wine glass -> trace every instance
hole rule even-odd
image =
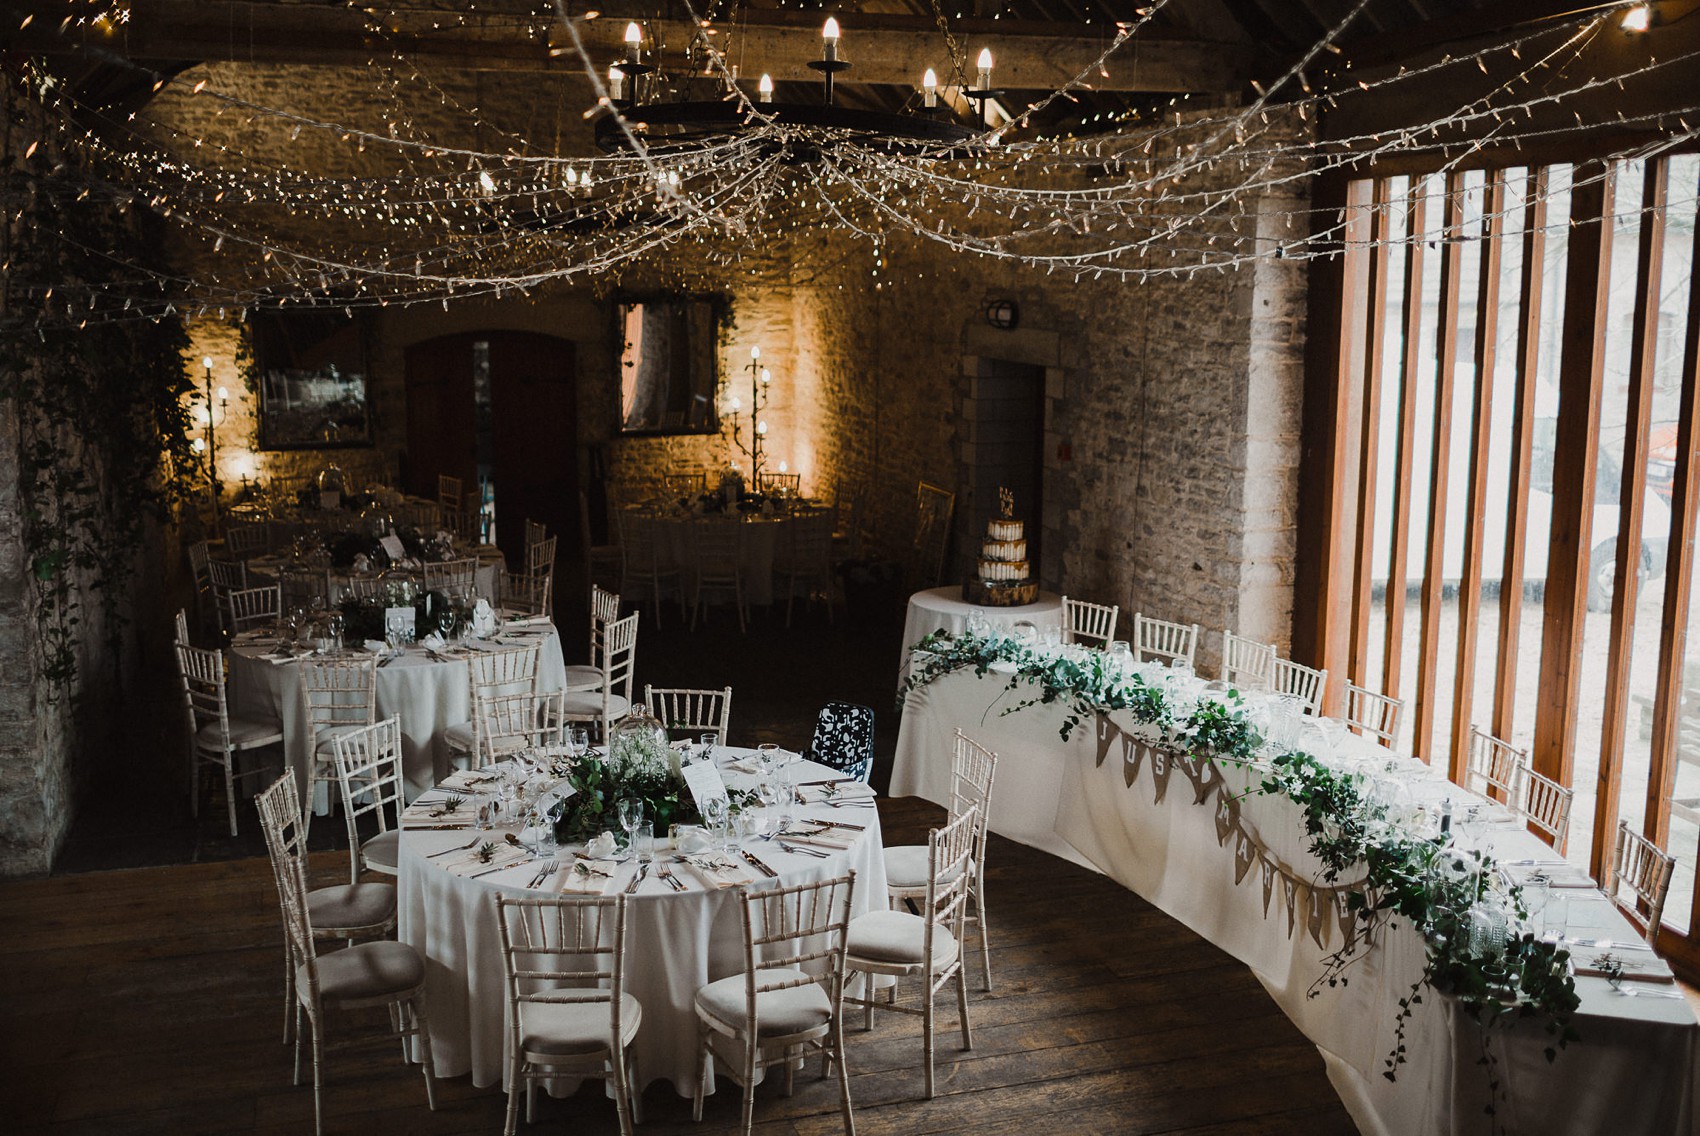
[[[573,727],[568,731],[567,738],[570,753],[575,759],[584,757],[589,751],[588,731],[582,727]]]
[[[729,803],[726,797],[717,795],[709,798],[703,804],[704,821],[722,850],[726,850],[729,843],[726,830],[729,817]]]
[[[778,769],[780,763],[779,748],[775,743],[762,743],[757,746],[757,759],[760,770],[764,773],[771,775]]]
[[[617,820],[627,835],[627,854],[634,853],[634,838],[636,829],[644,817],[644,802],[637,798],[627,797],[619,800],[616,807]]]
[[[717,735],[714,731],[708,731],[700,733],[699,742],[698,761],[708,761],[712,759],[713,750]]]

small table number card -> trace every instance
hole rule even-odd
[[[727,792],[720,772],[713,762],[699,762],[683,767],[682,774],[696,804],[699,814],[703,813],[706,801],[717,797],[723,799],[727,798]]]
[[[400,538],[392,533],[379,539],[382,548],[392,561],[398,562],[407,558],[406,550]]]

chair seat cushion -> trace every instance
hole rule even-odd
[[[920,965],[925,961],[925,919],[905,912],[875,910],[857,917],[849,924],[847,944],[849,964],[853,968],[857,959],[876,963]],[[956,957],[958,945],[954,936],[946,927],[938,926],[934,930],[933,961],[936,967],[946,965]]]
[[[391,874],[395,874],[398,862],[398,853],[400,830],[392,829],[375,836],[363,843],[361,853],[367,865],[377,870],[386,870]]]
[[[600,718],[603,712],[603,695],[599,692],[568,692],[564,698],[564,716],[569,719]],[[624,718],[629,711],[630,704],[628,699],[619,695],[608,695],[608,718],[613,719]]]
[[[822,1026],[831,1019],[832,1007],[828,995],[817,981],[804,985],[760,992],[757,996],[758,1037],[775,1037],[800,1033]],[[736,1025],[745,1022],[747,1009],[745,974],[739,973],[710,983],[698,990],[695,1002],[699,1011],[727,1024]],[[797,968],[769,968],[757,972],[762,981],[782,981],[805,976]]]
[[[611,1050],[610,1007],[607,1002],[565,1003],[526,1002],[521,1005],[521,1047],[524,1052],[556,1056],[586,1055]],[[642,1006],[631,994],[621,992],[621,1008],[622,1046],[631,1042],[641,1024]]]
[[[321,996],[324,1000],[376,998],[391,994],[400,994],[420,986],[424,982],[425,970],[422,960],[411,946],[391,940],[364,943],[318,955],[317,963]],[[297,989],[306,989],[306,965],[297,968]]]
[[[362,928],[380,926],[395,916],[397,905],[396,889],[389,883],[361,883],[350,885],[336,885],[312,890],[307,897],[309,919],[317,935],[335,929]]]
[[[883,849],[888,889],[907,891],[924,891],[928,882],[929,864],[928,860],[929,850],[926,845],[887,847]],[[955,878],[955,871],[947,871],[942,878],[947,881]]]
[[[445,728],[440,735],[451,751],[461,753],[471,753],[475,748],[475,729],[471,720]]]
[[[228,720],[230,745],[237,749],[247,748],[282,742],[282,725],[278,720],[258,719],[230,716]],[[222,749],[218,722],[209,722],[197,731],[196,740],[199,747],[215,750]]]
[[[565,668],[566,676],[564,689],[569,692],[601,691],[603,682],[603,673],[599,667],[584,665],[573,665]]]

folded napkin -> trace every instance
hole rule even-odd
[[[776,838],[792,844],[817,846],[823,848],[837,850],[845,850],[852,846],[856,838],[853,835],[832,829],[802,829],[780,833]]]
[[[489,770],[458,770],[444,778],[436,788],[463,791],[480,792],[489,790],[499,779],[499,775]]]
[[[313,648],[301,647],[299,648],[290,648],[282,652],[274,651],[268,651],[256,657],[275,665],[291,663],[314,656]]]
[[[684,861],[710,889],[722,889],[746,884],[754,879],[752,872],[743,865],[723,855],[709,855],[687,856]]]
[[[505,624],[508,628],[531,627],[539,627],[549,625],[552,620],[546,615],[536,615],[512,614],[506,617]]]
[[[528,859],[531,855],[528,850],[503,842],[496,844],[495,850],[489,862],[480,861],[475,847],[458,856],[451,856],[443,866],[456,875],[469,876],[503,867],[512,866]]]
[[[858,781],[841,781],[829,785],[807,786],[798,790],[805,804],[819,804],[829,800],[872,800],[876,796],[872,787]]]
[[[1663,960],[1655,956],[1650,957],[1625,955],[1612,953],[1622,967],[1621,980],[1671,984],[1675,982],[1674,974]],[[1586,951],[1581,956],[1573,955],[1574,973],[1579,976],[1606,977],[1606,967],[1599,965],[1601,955]]]
[[[619,861],[591,859],[575,859],[558,870],[553,879],[545,882],[545,888],[553,887],[556,891],[569,894],[601,895],[610,893],[621,874]]]
[[[729,770],[750,775],[757,775],[760,771],[758,759],[752,756],[731,761],[724,767]]]

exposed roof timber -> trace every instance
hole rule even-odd
[[[391,51],[447,68],[480,71],[569,73],[576,62],[549,58],[545,41],[511,17],[494,17],[440,30],[441,10],[395,11],[387,35],[370,34],[367,15],[352,9],[316,5],[260,4],[235,0],[131,0],[131,20],[112,35],[85,32],[86,45],[144,62],[195,60],[356,67]],[[1161,35],[1148,28],[1110,59],[1109,74],[1089,78],[1093,90],[1220,93],[1238,90],[1251,74],[1257,53],[1245,46]],[[1059,25],[1035,22],[960,20],[950,25],[960,44],[993,48],[998,86],[1043,91],[1062,86],[1098,57],[1110,43],[1109,30],[1083,26],[1074,34],[1059,34]],[[917,86],[923,70],[932,66],[946,83],[952,65],[931,17],[847,15],[840,54],[854,66],[837,81]],[[738,23],[718,25],[715,41],[746,76],[770,72],[777,81],[819,79],[805,64],[818,53],[818,36],[799,35],[802,29],[818,30],[818,14],[751,10]],[[647,20],[646,42],[660,41],[664,65],[682,70],[694,29],[684,20]],[[607,18],[579,23],[582,40],[597,56],[612,61],[622,53],[623,19]],[[77,48],[51,31],[53,23],[38,19],[39,35],[32,29],[15,36],[14,48],[28,53],[53,54]]]
[[[1432,48],[1493,35],[1506,35],[1545,22],[1620,6],[1620,0],[1496,0],[1466,13],[1437,18],[1381,36],[1365,37],[1345,45],[1344,58],[1361,67],[1395,62]]]
[[[1190,33],[1240,44],[1250,43],[1253,39],[1235,13],[1224,0],[1189,0],[1184,4],[1172,3],[1164,8],[1164,13],[1178,25]]]

